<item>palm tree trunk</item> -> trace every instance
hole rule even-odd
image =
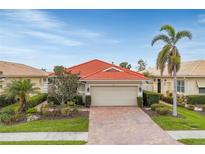
[[[177,116],[177,86],[176,71],[176,64],[174,67],[173,78],[174,76],[173,87],[174,85],[173,90],[173,116]]]
[[[20,98],[19,102],[20,104],[18,112],[21,113],[25,111],[25,99],[24,98]]]

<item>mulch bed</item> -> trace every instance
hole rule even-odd
[[[87,117],[88,119],[89,115],[89,111],[80,111],[78,112],[71,114],[73,115],[64,116],[60,115],[56,116],[45,116],[41,115],[39,116],[41,116],[39,120],[54,120],[59,119],[59,120],[62,119],[67,119],[81,117]],[[7,124],[2,124],[5,125],[11,125],[23,123],[27,122],[27,118],[26,117],[27,116],[23,117],[15,121],[13,121]],[[33,114],[35,115],[39,115],[40,114]],[[38,121],[38,120],[34,120],[37,121]]]

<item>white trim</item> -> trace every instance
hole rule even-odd
[[[88,84],[92,87],[96,87],[94,86],[101,87],[107,86],[118,87],[137,87],[141,85],[137,84]]]
[[[117,68],[112,66],[113,67],[106,68],[108,69],[103,70],[103,72],[105,72],[112,69],[116,70],[120,72],[125,72],[122,70]]]

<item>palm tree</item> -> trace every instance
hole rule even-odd
[[[158,41],[163,41],[165,44],[159,53],[157,57],[156,63],[157,69],[159,69],[161,73],[162,76],[166,65],[167,63],[168,72],[170,75],[171,77],[172,75],[174,79],[173,82],[174,89],[173,87],[173,116],[177,116],[177,96],[176,85],[177,87],[176,81],[177,83],[176,77],[176,73],[179,71],[181,62],[181,57],[176,45],[180,39],[185,38],[192,39],[192,35],[190,31],[183,30],[183,31],[176,32],[174,28],[170,25],[163,25],[160,29],[160,31],[164,31],[168,34],[161,34],[154,37],[151,44],[152,44],[152,46]]]
[[[19,99],[19,103],[20,103],[18,112],[21,113],[25,111],[26,101],[26,100],[30,94],[37,93],[39,89],[40,88],[34,87],[35,85],[34,83],[30,83],[32,82],[28,79],[24,79],[26,80],[14,80],[10,82],[12,83],[8,83],[4,92],[7,97],[14,97],[18,99]]]
[[[118,65],[120,66],[127,69],[131,69],[132,66],[130,66],[132,65],[127,62],[122,62]]]

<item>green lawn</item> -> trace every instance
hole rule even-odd
[[[178,107],[178,114],[182,115],[184,117],[178,118],[171,116],[164,116],[160,115],[154,116],[152,118],[160,127],[166,130],[201,130],[205,129],[205,115],[203,115],[199,113],[192,111],[189,110],[182,107]],[[171,110],[172,110],[172,107],[170,106],[167,107]]]
[[[180,142],[184,144],[191,145],[205,145],[205,139],[180,139],[182,140],[177,140]]]
[[[80,117],[76,118],[67,119],[49,120],[42,120],[34,121],[26,123],[27,122],[14,125],[7,125],[9,126],[4,125],[0,125],[0,132],[64,132],[68,131],[73,132],[87,132],[88,130],[88,118],[83,117]]]
[[[12,141],[4,142],[0,141],[0,145],[83,145],[87,143],[86,141]]]

